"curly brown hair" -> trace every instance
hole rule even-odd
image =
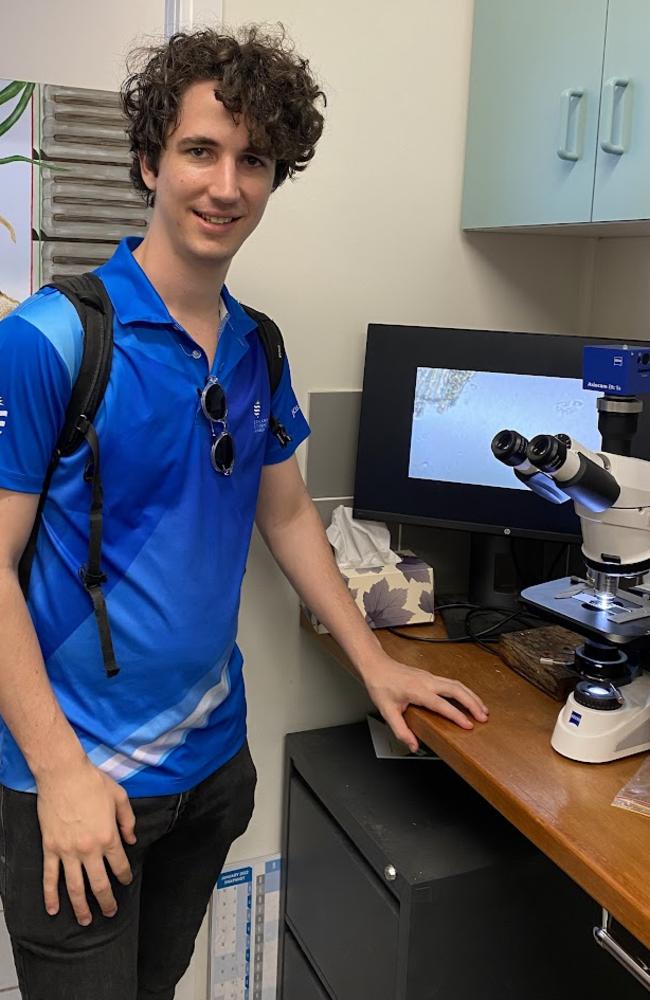
[[[316,104],[327,101],[310,69],[308,61],[297,54],[282,25],[270,29],[255,25],[243,28],[235,34],[221,33],[211,29],[175,34],[163,45],[135,49],[127,63],[128,75],[121,88],[121,99],[132,156],[130,175],[135,188],[142,193],[149,205],[153,204],[153,195],[144,182],[140,167],[140,154],[155,172],[168,135],[178,125],[183,94],[191,84],[206,80],[218,80],[215,96],[238,122],[242,117],[248,127],[252,145],[275,160],[274,189],[308,165],[323,130],[324,117]]]

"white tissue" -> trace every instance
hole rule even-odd
[[[337,564],[341,568],[368,568],[395,564],[401,561],[401,557],[390,549],[390,532],[384,524],[377,522],[352,519],[352,508],[341,505],[333,510],[331,523],[326,532],[329,541],[335,551]]]

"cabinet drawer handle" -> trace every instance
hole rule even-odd
[[[570,88],[563,91],[561,95],[561,109],[560,146],[557,150],[557,154],[561,159],[574,162],[579,160],[582,155],[582,142],[584,129],[585,109],[585,92],[583,88]],[[571,145],[571,136],[572,124],[574,128],[574,141]]]
[[[631,104],[631,80],[624,78],[612,77],[605,83],[603,91],[603,133],[606,137],[601,142],[601,147],[604,152],[614,155],[623,155],[627,150],[629,139]],[[620,142],[616,143],[613,138],[617,122],[620,122]],[[616,112],[617,108],[616,95],[618,90],[622,91],[618,106],[618,115]]]
[[[645,963],[629,954],[616,940],[611,933],[610,928],[611,917],[608,911],[603,908],[602,913],[602,923],[600,927],[594,927],[593,932],[596,942],[619,962],[624,968],[648,990],[650,990],[650,970]]]

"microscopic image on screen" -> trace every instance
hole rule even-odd
[[[542,433],[554,434],[567,433],[595,451],[600,448],[596,405],[597,393],[582,389],[581,379],[421,367],[417,371],[414,402],[409,467],[409,478],[498,487],[524,489],[510,469],[493,458],[490,445],[494,434],[505,428],[517,430],[529,438]]]

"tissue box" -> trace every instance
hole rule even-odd
[[[417,557],[405,555],[399,563],[366,569],[340,569],[360,610],[370,628],[394,627],[422,623],[434,622],[434,590],[433,569]],[[309,610],[303,606],[305,612],[315,630],[321,635],[329,631]]]

